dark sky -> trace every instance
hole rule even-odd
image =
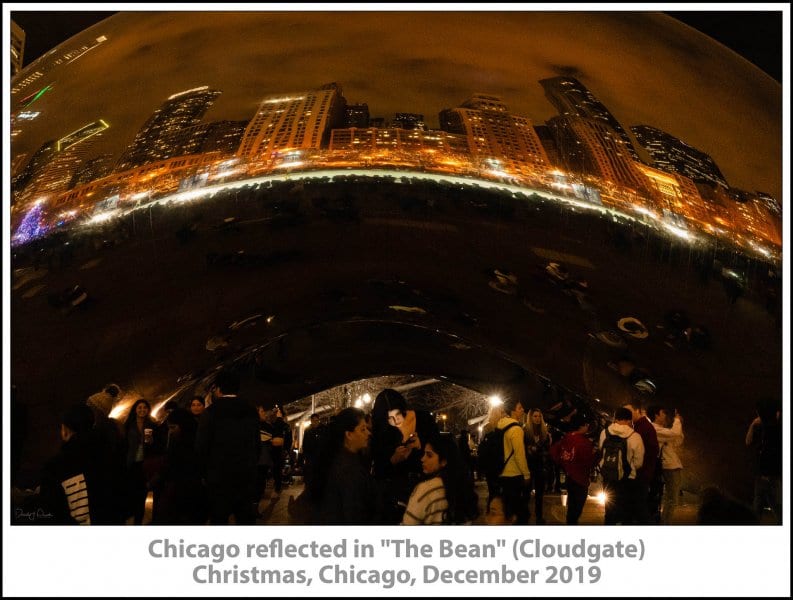
[[[778,11],[712,11],[708,12],[686,11],[672,11],[666,13],[722,43],[754,64],[781,83],[782,69],[782,13]],[[25,66],[55,46],[92,25],[114,14],[114,12],[98,12],[76,11],[65,13],[46,11],[29,12],[13,11],[12,18],[26,31]]]

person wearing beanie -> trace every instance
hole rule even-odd
[[[109,417],[115,402],[119,399],[120,393],[120,388],[114,384],[110,384],[101,391],[89,396],[86,403],[91,409],[104,415],[104,417]]]
[[[99,392],[92,395],[87,399],[86,404],[93,412],[94,419],[93,434],[98,451],[98,459],[102,461],[102,469],[107,475],[111,496],[118,498],[124,497],[125,491],[124,477],[125,465],[125,442],[120,423],[110,416],[115,403],[120,399],[121,393],[120,388],[114,384],[110,384]],[[122,524],[124,520],[124,511],[119,502],[112,502],[105,505],[110,513],[98,515],[98,522],[102,524]]]

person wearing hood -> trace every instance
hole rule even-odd
[[[601,454],[605,454],[604,446],[610,435],[625,439],[625,455],[621,458],[625,466],[623,476],[618,479],[607,481],[604,473],[604,483],[609,491],[605,509],[605,525],[621,523],[626,524],[633,522],[635,510],[635,491],[637,472],[643,463],[645,450],[641,436],[632,428],[633,416],[630,409],[623,407],[616,411],[614,422],[601,432],[599,444]],[[603,469],[604,457],[601,461],[601,472]]]

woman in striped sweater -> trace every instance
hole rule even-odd
[[[475,491],[472,477],[462,461],[457,446],[454,442],[453,436],[438,434],[427,440],[421,462],[425,479],[416,486],[411,495],[402,520],[402,525],[441,524],[460,524],[472,522],[478,515],[478,498]]]

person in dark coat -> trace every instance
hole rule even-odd
[[[372,416],[372,448],[373,470],[378,486],[380,520],[386,524],[397,524],[401,522],[407,502],[412,491],[423,476],[421,461],[425,441],[439,432],[437,426],[431,415],[425,411],[409,409],[405,398],[394,389],[385,389],[378,394],[373,407]]]
[[[196,440],[196,449],[208,489],[211,524],[228,524],[230,515],[234,515],[236,525],[253,524],[256,516],[253,508],[256,486],[257,465],[259,454],[259,422],[255,408],[238,396],[240,383],[238,374],[225,368],[216,376],[212,402],[200,418]]]
[[[41,509],[37,514],[45,524],[72,524],[89,525],[98,523],[109,512],[107,504],[113,500],[107,482],[107,474],[103,469],[103,464],[97,452],[98,445],[92,431],[93,423],[93,412],[82,402],[68,409],[61,419],[61,437],[64,443],[57,455],[47,462],[42,472],[40,493]]]
[[[331,420],[327,450],[323,458],[328,466],[321,467],[313,484],[315,488],[312,495],[316,502],[316,511],[313,519],[316,524],[349,525],[372,524],[375,510],[375,499],[373,483],[365,456],[371,436],[363,411],[355,408],[345,408]]]
[[[184,408],[175,408],[169,412],[165,422],[168,428],[167,443],[163,467],[157,476],[156,486],[160,491],[157,510],[153,518],[153,524],[184,525],[196,525],[205,523],[208,516],[206,491],[201,481],[201,470],[195,450],[196,424],[193,415]]]

